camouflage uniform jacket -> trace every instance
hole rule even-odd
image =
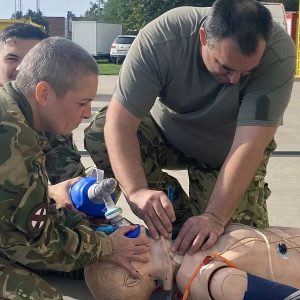
[[[73,140],[73,135],[60,135],[47,132],[42,133],[47,139],[48,141],[43,148],[44,153],[46,158],[45,164],[49,180],[52,184],[56,184],[65,180],[79,176],[85,176],[85,169],[81,162],[81,157],[77,148]]]
[[[9,83],[5,87],[0,89],[0,227],[0,255],[8,258],[13,262],[17,262],[30,268],[40,270],[44,269],[62,271],[69,271],[83,267],[88,264],[112,253],[111,242],[106,235],[93,230],[88,226],[88,222],[81,217],[64,208],[57,210],[48,195],[48,179],[45,169],[45,157],[42,150],[45,140],[32,128],[33,122],[31,107],[25,97],[18,91],[13,83]]]

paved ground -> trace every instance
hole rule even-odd
[[[278,148],[275,155],[271,157],[268,171],[267,180],[272,190],[272,194],[268,200],[268,205],[270,221],[270,225],[300,227],[300,184],[299,180],[300,176],[300,136],[299,132],[300,126],[300,81],[295,81],[291,102],[286,112],[284,120],[284,125],[278,130],[277,137]],[[88,290],[83,281],[78,281],[62,278],[58,276],[46,276],[47,280],[58,286],[65,296],[65,299],[91,300],[92,298]],[[101,107],[108,104],[118,76],[100,76],[100,83],[97,97],[93,104],[93,112],[95,112]],[[84,150],[83,143],[83,129],[89,124],[90,120],[86,120],[74,132],[74,137],[79,150]],[[187,191],[188,185],[186,174],[184,171],[171,172],[180,180]],[[123,198],[120,202],[126,217],[136,222],[137,218],[131,213]],[[84,155],[82,159],[85,166],[93,165],[91,159]]]

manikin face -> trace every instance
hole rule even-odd
[[[98,75],[94,74],[92,75],[84,76],[78,83],[75,90],[71,90],[61,97],[57,97],[56,94],[51,86],[45,82],[39,83],[36,89],[36,96],[38,104],[36,114],[34,114],[34,126],[37,131],[48,131],[63,135],[69,134],[76,128],[77,128],[83,119],[87,119],[91,117],[91,102],[95,97],[97,89],[98,79]]]
[[[208,47],[205,30],[204,28],[201,28],[200,31],[201,53],[203,61],[206,67],[211,74],[218,82],[226,84],[237,84],[242,76],[248,75],[259,63],[263,55],[265,48],[265,41],[262,39],[259,40],[257,51],[253,54],[249,56],[241,54],[236,41],[231,38],[226,38],[215,42],[213,47]]]
[[[40,40],[32,39],[27,39],[11,38],[4,43],[0,43],[0,86],[2,86],[9,81],[15,80],[17,73],[18,73],[17,68],[22,61],[24,57],[29,51],[33,47],[40,42]]]
[[[173,283],[173,273],[175,268],[175,264],[174,260],[170,258],[170,241],[162,237],[158,240],[154,240],[150,239],[150,245],[149,262],[145,263],[134,262],[130,263],[138,270],[141,275],[141,279],[133,279],[126,270],[108,261],[99,262],[85,266],[85,279],[88,286],[95,299],[110,300],[128,300],[135,299],[144,300],[149,299],[152,293],[157,287],[156,281],[158,281],[162,284],[165,291],[170,291]],[[111,289],[112,282],[115,282],[115,289]]]

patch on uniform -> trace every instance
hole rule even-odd
[[[28,224],[29,234],[33,237],[37,237],[45,227],[48,215],[47,206],[47,204],[42,203],[34,208],[31,213],[29,217]]]

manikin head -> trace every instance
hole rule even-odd
[[[0,86],[2,86],[9,81],[15,80],[18,72],[17,68],[22,61],[24,57],[28,52],[32,48],[42,40],[48,37],[46,33],[41,29],[33,25],[24,23],[17,23],[3,29],[0,34]]]
[[[242,76],[248,75],[259,63],[264,53],[267,42],[271,34],[272,26],[272,18],[269,10],[260,3],[254,0],[217,0],[214,3],[204,23],[199,32],[200,37],[201,51],[201,55],[204,63],[207,69],[217,81],[227,84],[237,84]]]
[[[130,300],[135,299],[144,300],[148,300],[153,292],[159,287],[163,286],[164,291],[169,291],[172,289],[173,279],[173,274],[177,264],[170,250],[170,241],[162,237],[158,240],[150,239],[150,253],[149,262],[144,264],[133,262],[141,274],[141,279],[133,279],[125,269],[116,265],[110,261],[104,261],[95,263],[85,267],[85,279],[88,286],[95,299],[108,300]],[[113,288],[115,282],[117,283],[117,287]]]
[[[66,39],[57,37],[52,37],[44,40],[39,43],[28,52],[19,67],[19,72],[15,81],[15,85],[26,98],[31,106],[33,119],[33,128],[37,131],[47,131],[59,134],[69,134],[79,125],[82,120],[91,117],[91,102],[94,98],[96,94],[98,81],[98,66],[94,59],[88,52],[78,45]]]

